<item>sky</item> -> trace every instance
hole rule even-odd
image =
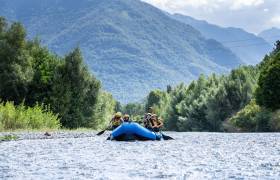
[[[185,15],[191,16],[197,19],[204,20],[208,21],[210,23],[219,25],[225,27],[238,27],[246,30],[253,33],[257,34],[263,30],[268,29],[272,27],[276,27],[280,28],[280,0],[142,0],[170,13],[179,13]]]

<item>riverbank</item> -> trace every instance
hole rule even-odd
[[[2,141],[19,140],[26,140],[45,139],[51,139],[70,138],[79,138],[92,137],[96,136],[97,131],[90,129],[78,129],[76,130],[67,130],[47,131],[41,131],[37,130],[25,131],[27,130],[8,132],[0,132],[0,142],[2,138]],[[15,137],[13,138],[8,138],[10,137]]]

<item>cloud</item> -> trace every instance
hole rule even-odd
[[[211,2],[214,0],[142,0],[144,1],[158,7],[167,11],[179,11],[189,7],[196,8],[198,8],[204,7],[211,8],[217,6]]]
[[[264,0],[142,0],[144,1],[167,10],[180,10],[187,7],[200,8],[205,7],[203,8],[208,7],[209,9],[213,9],[221,7],[226,6],[230,7],[230,9],[235,10],[241,9],[245,7],[253,7],[258,6],[264,3]]]
[[[264,1],[262,0],[235,0],[231,2],[231,9],[233,10],[237,10],[248,7],[255,7],[260,5],[264,3]]]
[[[226,27],[230,27],[229,26],[242,28],[250,32],[257,33],[265,29],[269,28],[273,26],[280,27],[279,16],[280,9],[280,5],[279,0],[142,0],[170,13],[178,13],[194,17],[194,18],[199,19],[205,20],[211,23]]]
[[[164,7],[169,8],[169,6],[173,6],[178,8],[182,8],[186,6],[200,7],[201,6],[207,5],[209,4],[209,0],[143,0],[145,1],[155,5],[158,5]]]
[[[275,15],[277,16],[273,16],[270,20],[271,23],[277,25],[279,25],[280,23],[280,15]]]

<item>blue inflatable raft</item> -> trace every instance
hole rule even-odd
[[[121,141],[140,140],[159,140],[161,139],[161,135],[151,131],[143,127],[137,123],[131,122],[124,122],[124,123],[114,130],[112,131],[111,136],[107,139]]]

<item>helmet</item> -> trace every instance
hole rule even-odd
[[[115,118],[121,118],[122,114],[121,112],[117,112],[115,115]]]
[[[131,117],[127,114],[126,114],[122,117],[124,118],[128,118]]]
[[[149,107],[148,110],[149,113],[153,113],[154,109],[153,111],[153,107]]]
[[[148,113],[144,116],[147,117],[148,119],[151,118],[152,114],[150,113]]]

